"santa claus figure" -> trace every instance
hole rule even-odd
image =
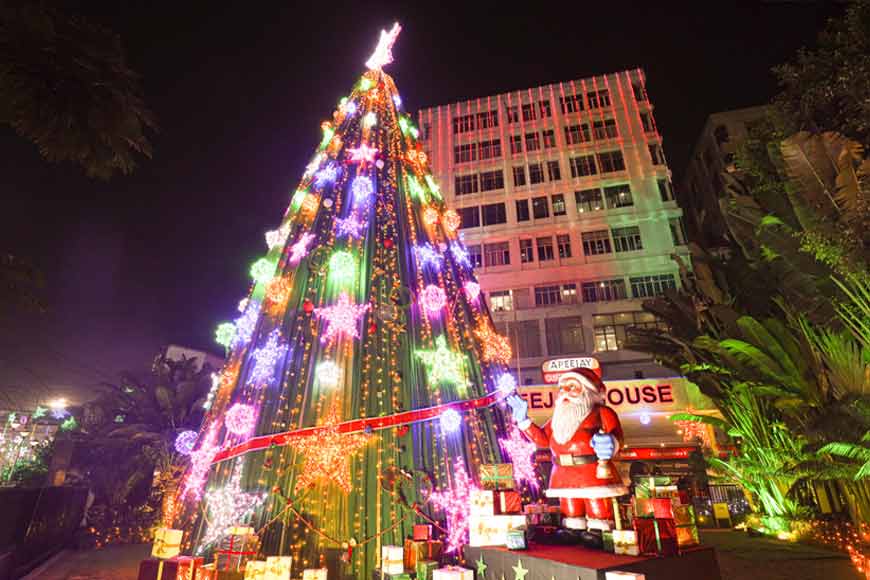
[[[590,369],[577,368],[560,376],[558,393],[555,398],[552,418],[542,427],[533,424],[527,415],[528,407],[526,401],[516,394],[506,398],[518,427],[540,447],[550,447],[553,464],[547,496],[559,498],[563,515],[563,526],[575,530],[611,530],[613,525],[612,498],[629,493],[611,460],[623,443],[623,433],[617,414],[605,404],[605,385],[598,375]]]

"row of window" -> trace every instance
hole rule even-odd
[[[586,109],[590,110],[612,106],[610,92],[606,89],[602,89],[584,94],[566,95],[559,98],[561,109],[563,114],[575,113]],[[552,117],[551,101],[546,98],[536,102],[506,106],[506,117],[508,123],[524,122],[528,122]],[[498,127],[498,110],[492,110],[473,114],[462,115],[452,118],[453,133],[463,133],[483,129]],[[643,86],[633,84],[633,93],[636,100],[640,102],[648,100]]]
[[[491,140],[471,143],[466,143],[454,146],[454,163],[456,164],[480,160],[482,161],[502,157],[501,142],[500,138]]]

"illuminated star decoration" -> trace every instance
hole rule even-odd
[[[359,338],[359,319],[370,307],[369,303],[358,305],[352,303],[347,293],[343,291],[334,305],[322,308],[316,308],[313,312],[327,320],[327,329],[322,338],[322,342],[331,341],[340,334],[350,338]]]
[[[279,330],[275,329],[268,336],[267,342],[261,347],[254,350],[251,357],[256,361],[248,377],[248,384],[258,384],[269,385],[273,384],[275,379],[274,374],[276,363],[285,356],[288,350],[288,343],[281,342]]]
[[[537,489],[538,483],[535,473],[533,460],[533,456],[537,449],[537,445],[533,442],[527,439],[517,428],[512,427],[507,438],[499,439],[499,444],[506,454],[510,457],[510,461],[513,465],[513,470],[514,478],[517,483],[524,481],[532,488]]]
[[[512,351],[509,340],[505,337],[496,333],[487,323],[482,323],[480,327],[474,331],[474,333],[482,347],[482,359],[487,362],[498,362],[506,365],[510,360],[512,355]]]
[[[209,515],[207,519],[208,527],[200,542],[199,551],[223,537],[226,533],[227,528],[241,524],[252,515],[254,511],[268,496],[264,493],[244,493],[241,488],[242,462],[238,460],[229,481],[224,487],[208,491],[205,495]]]
[[[374,162],[378,149],[369,147],[366,143],[362,143],[356,148],[348,148],[347,150],[350,154],[350,162],[355,163],[360,163],[363,165]]]
[[[288,222],[275,230],[270,230],[265,233],[265,238],[267,245],[270,250],[285,243],[290,232],[291,226]]]
[[[315,177],[315,185],[319,187],[334,183],[339,175],[339,167],[334,163],[329,163],[319,171],[318,171]]]
[[[457,551],[467,540],[469,529],[470,507],[471,503],[470,499],[472,492],[480,491],[468,475],[464,466],[460,463],[454,465],[452,486],[448,489],[431,493],[428,498],[431,503],[442,510],[447,517],[447,525],[448,531],[446,541],[446,549],[447,553]]]
[[[308,246],[314,238],[313,234],[306,232],[300,236],[300,237],[291,247],[291,254],[289,260],[290,264],[298,264],[302,258],[306,256],[308,252]]]
[[[335,231],[337,236],[342,237],[360,238],[362,235],[362,231],[367,225],[367,221],[360,221],[355,214],[352,214],[346,218],[335,218]]]
[[[397,21],[390,31],[381,30],[379,40],[375,50],[367,61],[366,66],[371,70],[380,70],[383,66],[393,62],[392,48],[402,28]]]
[[[444,335],[440,335],[435,339],[436,350],[417,350],[415,354],[426,365],[427,382],[433,387],[441,383],[447,383],[459,386],[464,384],[465,380],[464,369],[465,358],[462,354],[456,353],[448,348]]]
[[[466,281],[463,286],[467,299],[472,302],[476,301],[480,294],[480,285],[473,281]]]
[[[348,493],[352,488],[350,465],[350,457],[369,442],[369,437],[362,434],[343,434],[339,432],[339,407],[335,403],[329,409],[319,430],[313,435],[292,438],[288,440],[287,445],[299,452],[304,458],[304,462],[297,472],[295,489],[297,493],[320,481],[335,483],[343,492]]]
[[[62,408],[56,408],[51,410],[51,414],[54,419],[59,420],[64,419],[70,413],[66,409]]]
[[[218,446],[215,444],[216,432],[216,428],[212,426],[200,444],[199,448],[193,451],[190,455],[190,469],[183,483],[181,496],[182,498],[191,497],[195,501],[199,501],[202,497],[203,487],[206,481],[211,465],[211,462],[218,450]]]
[[[247,308],[243,314],[235,320],[235,336],[232,344],[243,344],[249,342],[255,329],[259,315],[259,302],[255,301],[249,301]]]
[[[41,406],[37,406],[37,407],[32,414],[32,419],[35,420],[45,416],[46,412],[45,408]]]
[[[457,243],[451,243],[450,248],[451,252],[455,260],[462,265],[468,267],[472,267],[469,259],[469,254],[465,248],[461,244]]]
[[[437,270],[441,267],[443,260],[443,256],[429,244],[427,243],[422,245],[417,245],[414,249],[416,259],[422,269],[423,268],[430,266]]]

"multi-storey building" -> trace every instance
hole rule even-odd
[[[678,270],[671,254],[687,253],[682,213],[675,200],[671,180],[642,71],[638,69],[537,87],[428,108],[417,114],[433,172],[441,184],[448,204],[462,215],[461,232],[468,247],[498,329],[514,342],[515,366],[521,384],[542,382],[541,364],[548,359],[592,355],[601,361],[606,379],[672,376],[674,372],[655,365],[649,356],[622,348],[627,327],[659,324],[652,315],[641,310],[641,301],[680,285]]]
[[[721,213],[719,201],[724,194],[725,186],[722,173],[735,171],[734,158],[740,144],[746,140],[750,127],[766,116],[768,109],[765,105],[714,113],[708,117],[690,158],[686,172],[677,191],[678,202],[686,214],[686,224],[691,238],[699,240],[709,249],[727,245],[727,227]]]

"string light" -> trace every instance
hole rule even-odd
[[[463,288],[467,298],[471,303],[477,300],[480,294],[480,286],[478,283],[469,280],[463,284]]]
[[[338,385],[341,375],[341,371],[338,365],[334,362],[330,360],[326,360],[321,362],[317,365],[316,374],[319,385],[325,389],[333,389]]]
[[[459,386],[465,383],[464,367],[465,359],[463,355],[454,352],[447,347],[445,336],[440,334],[435,341],[436,348],[432,350],[418,350],[414,353],[425,365],[428,384],[432,387],[442,383],[452,384]]]
[[[358,326],[360,317],[371,307],[368,303],[359,305],[352,303],[347,293],[343,291],[339,296],[337,303],[329,307],[317,308],[313,312],[327,320],[327,329],[321,341],[325,342],[329,341],[340,335],[350,338],[359,338]]]
[[[288,345],[280,341],[280,331],[276,328],[268,335],[267,342],[261,347],[254,350],[251,356],[255,362],[249,374],[248,381],[248,385],[255,384],[270,385],[274,383],[274,371],[277,362],[285,357],[288,350]]]
[[[190,430],[185,430],[178,434],[174,442],[174,447],[177,452],[183,455],[187,456],[191,454],[195,445],[196,441],[198,435],[196,431]]]
[[[356,271],[356,260],[350,252],[342,251],[338,251],[333,254],[329,262],[329,267],[330,279],[335,282],[343,283],[352,280]]]
[[[267,286],[265,294],[267,299],[274,304],[278,305],[282,305],[287,302],[292,286],[290,280],[284,277],[275,277],[270,280]]]
[[[468,537],[471,499],[471,493],[481,491],[468,475],[464,466],[460,463],[453,465],[453,485],[447,490],[429,493],[429,501],[445,513],[447,521],[446,553],[455,552],[466,542]]]
[[[443,263],[443,256],[428,243],[425,244],[418,245],[414,248],[415,256],[418,263],[421,268],[431,267],[438,271]]]
[[[295,191],[293,196],[291,200],[291,210],[298,211],[301,207],[307,196],[307,191],[300,189]]]
[[[256,419],[256,411],[253,406],[241,403],[236,403],[229,408],[224,417],[224,424],[228,431],[235,435],[247,435],[254,427]]]
[[[339,417],[338,404],[333,404],[326,413],[321,429],[314,435],[295,438],[286,443],[304,457],[303,464],[297,471],[295,489],[297,493],[319,482],[332,482],[345,493],[351,492],[352,487],[350,469],[350,457],[369,442],[369,437],[362,434],[341,434],[338,429]]]
[[[483,322],[474,332],[482,349],[481,358],[487,362],[498,362],[506,365],[510,360],[512,355],[512,351],[509,340],[505,337],[496,333],[487,322]]]
[[[431,175],[427,174],[424,178],[431,192],[436,198],[441,199],[440,188],[437,183]]]
[[[513,465],[513,475],[517,483],[524,481],[533,489],[537,489],[538,483],[534,467],[533,456],[537,449],[537,445],[533,442],[529,440],[515,427],[510,427],[508,438],[502,438],[498,440],[501,447],[509,457],[510,461]]]
[[[303,257],[307,256],[310,243],[314,240],[314,235],[308,232],[302,234],[298,240],[291,247],[291,254],[289,258],[289,262],[294,265],[299,263]]]
[[[283,245],[288,237],[291,229],[291,223],[285,223],[278,229],[267,231],[265,235],[266,244],[270,250],[276,247]]]
[[[444,290],[438,286],[433,284],[425,287],[422,292],[420,298],[423,306],[429,316],[436,315],[446,306],[447,299]]]
[[[244,493],[241,488],[242,462],[238,461],[235,466],[229,482],[223,487],[207,492],[205,496],[209,517],[207,518],[208,526],[200,541],[198,552],[202,552],[204,548],[213,543],[225,535],[230,527],[242,524],[267,497],[266,493]]]
[[[210,376],[212,384],[205,400],[203,403],[202,408],[206,410],[210,409],[212,405],[217,392],[221,384],[221,376],[219,373],[213,372]]]
[[[276,266],[274,262],[266,258],[262,258],[253,263],[250,269],[250,274],[253,279],[258,282],[263,283],[270,281],[272,279]]]
[[[360,221],[355,214],[352,214],[346,218],[335,218],[335,231],[338,237],[346,237],[359,238],[363,235],[363,230],[367,225],[367,221]]]
[[[231,346],[236,335],[236,328],[234,324],[230,322],[225,322],[218,325],[215,332],[215,341],[220,345],[226,348]]]
[[[241,313],[243,313],[247,307],[250,298],[246,297],[240,300],[237,306],[237,311]]]
[[[429,226],[434,226],[438,221],[439,217],[439,213],[435,208],[431,207],[427,207],[423,212],[423,223]]]
[[[369,129],[377,124],[377,116],[373,111],[369,111],[363,118],[363,126],[365,129]]]
[[[417,179],[413,175],[407,174],[406,179],[411,197],[420,201],[425,201],[425,193],[422,187]]]

